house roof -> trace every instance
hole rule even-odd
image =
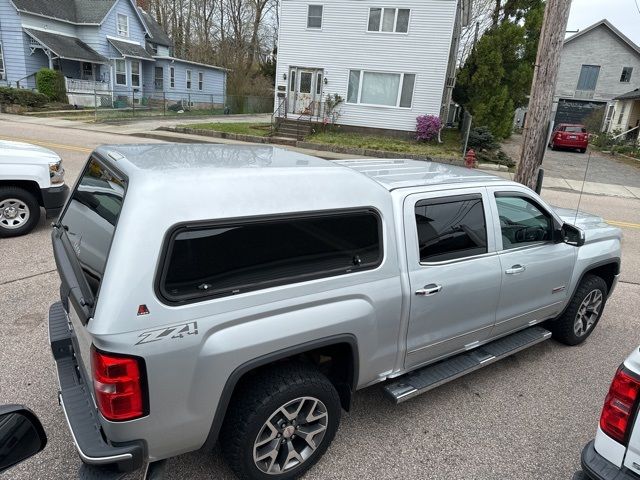
[[[149,35],[149,40],[153,43],[169,47],[173,46],[173,43],[166,32],[160,24],[149,14],[140,7],[138,9],[147,27],[147,31]]]
[[[629,46],[633,50],[640,56],[640,46],[637,45],[627,37],[606,19],[604,19],[586,28],[572,36],[566,39],[564,42],[566,44],[579,38],[591,31],[601,26],[603,26],[607,28],[621,40]]]
[[[108,63],[107,59],[98,53],[85,43],[76,37],[63,35],[33,29],[23,28],[28,35],[36,40],[42,45],[48,49],[58,57],[64,59],[104,64]]]
[[[151,61],[155,61],[153,57],[147,52],[145,48],[138,44],[132,43],[130,42],[117,40],[112,38],[108,38],[109,44],[110,42],[123,57],[128,57]]]
[[[17,10],[20,11],[78,24],[100,24],[104,18],[118,0],[12,0],[13,3]]]
[[[631,100],[640,99],[640,88],[637,88],[634,90],[626,93],[615,98],[615,100]]]

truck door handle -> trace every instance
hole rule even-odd
[[[518,274],[524,272],[527,268],[523,265],[517,264],[515,265],[514,265],[510,268],[506,270],[505,269],[505,273],[509,275]]]
[[[415,294],[421,296],[430,296],[434,295],[438,293],[443,289],[442,285],[432,284],[430,284],[425,286],[421,289],[416,290]]]

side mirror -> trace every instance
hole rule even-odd
[[[46,446],[47,438],[41,423],[36,415],[30,410],[22,406],[16,405],[7,405],[5,406],[0,406],[0,473],[40,452]]]
[[[564,243],[575,246],[579,247],[585,244],[585,235],[584,231],[577,227],[568,223],[564,223],[561,229],[561,235]]]

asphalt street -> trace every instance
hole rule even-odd
[[[344,414],[337,437],[327,454],[305,478],[310,479],[547,479],[570,479],[579,466],[580,450],[594,435],[604,397],[616,368],[640,342],[637,314],[640,309],[640,200],[634,199],[584,195],[579,207],[622,225],[624,233],[622,281],[608,303],[602,321],[587,342],[571,349],[550,340],[395,407],[383,395],[379,385],[357,392],[352,411]],[[57,382],[47,337],[46,317],[49,305],[58,298],[58,279],[50,247],[48,222],[42,220],[36,231],[25,237],[0,240],[0,404],[19,403],[27,405],[39,415],[50,438],[45,451],[4,475],[12,479],[53,479],[74,478],[79,464],[63,414],[57,403]],[[102,143],[149,142],[132,137],[33,125],[27,126],[0,121],[0,139],[12,138],[40,143],[62,155],[69,180],[72,184],[92,148]],[[233,479],[217,450],[193,452],[168,461],[166,479]],[[578,194],[544,189],[543,196],[554,205],[576,208]],[[634,165],[633,181],[640,179],[640,169]]]

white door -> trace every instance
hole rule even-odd
[[[313,108],[314,97],[315,93],[315,86],[314,84],[315,70],[308,70],[300,69],[298,72],[298,78],[296,94],[295,108],[294,113],[299,113],[301,114],[310,112]]]

